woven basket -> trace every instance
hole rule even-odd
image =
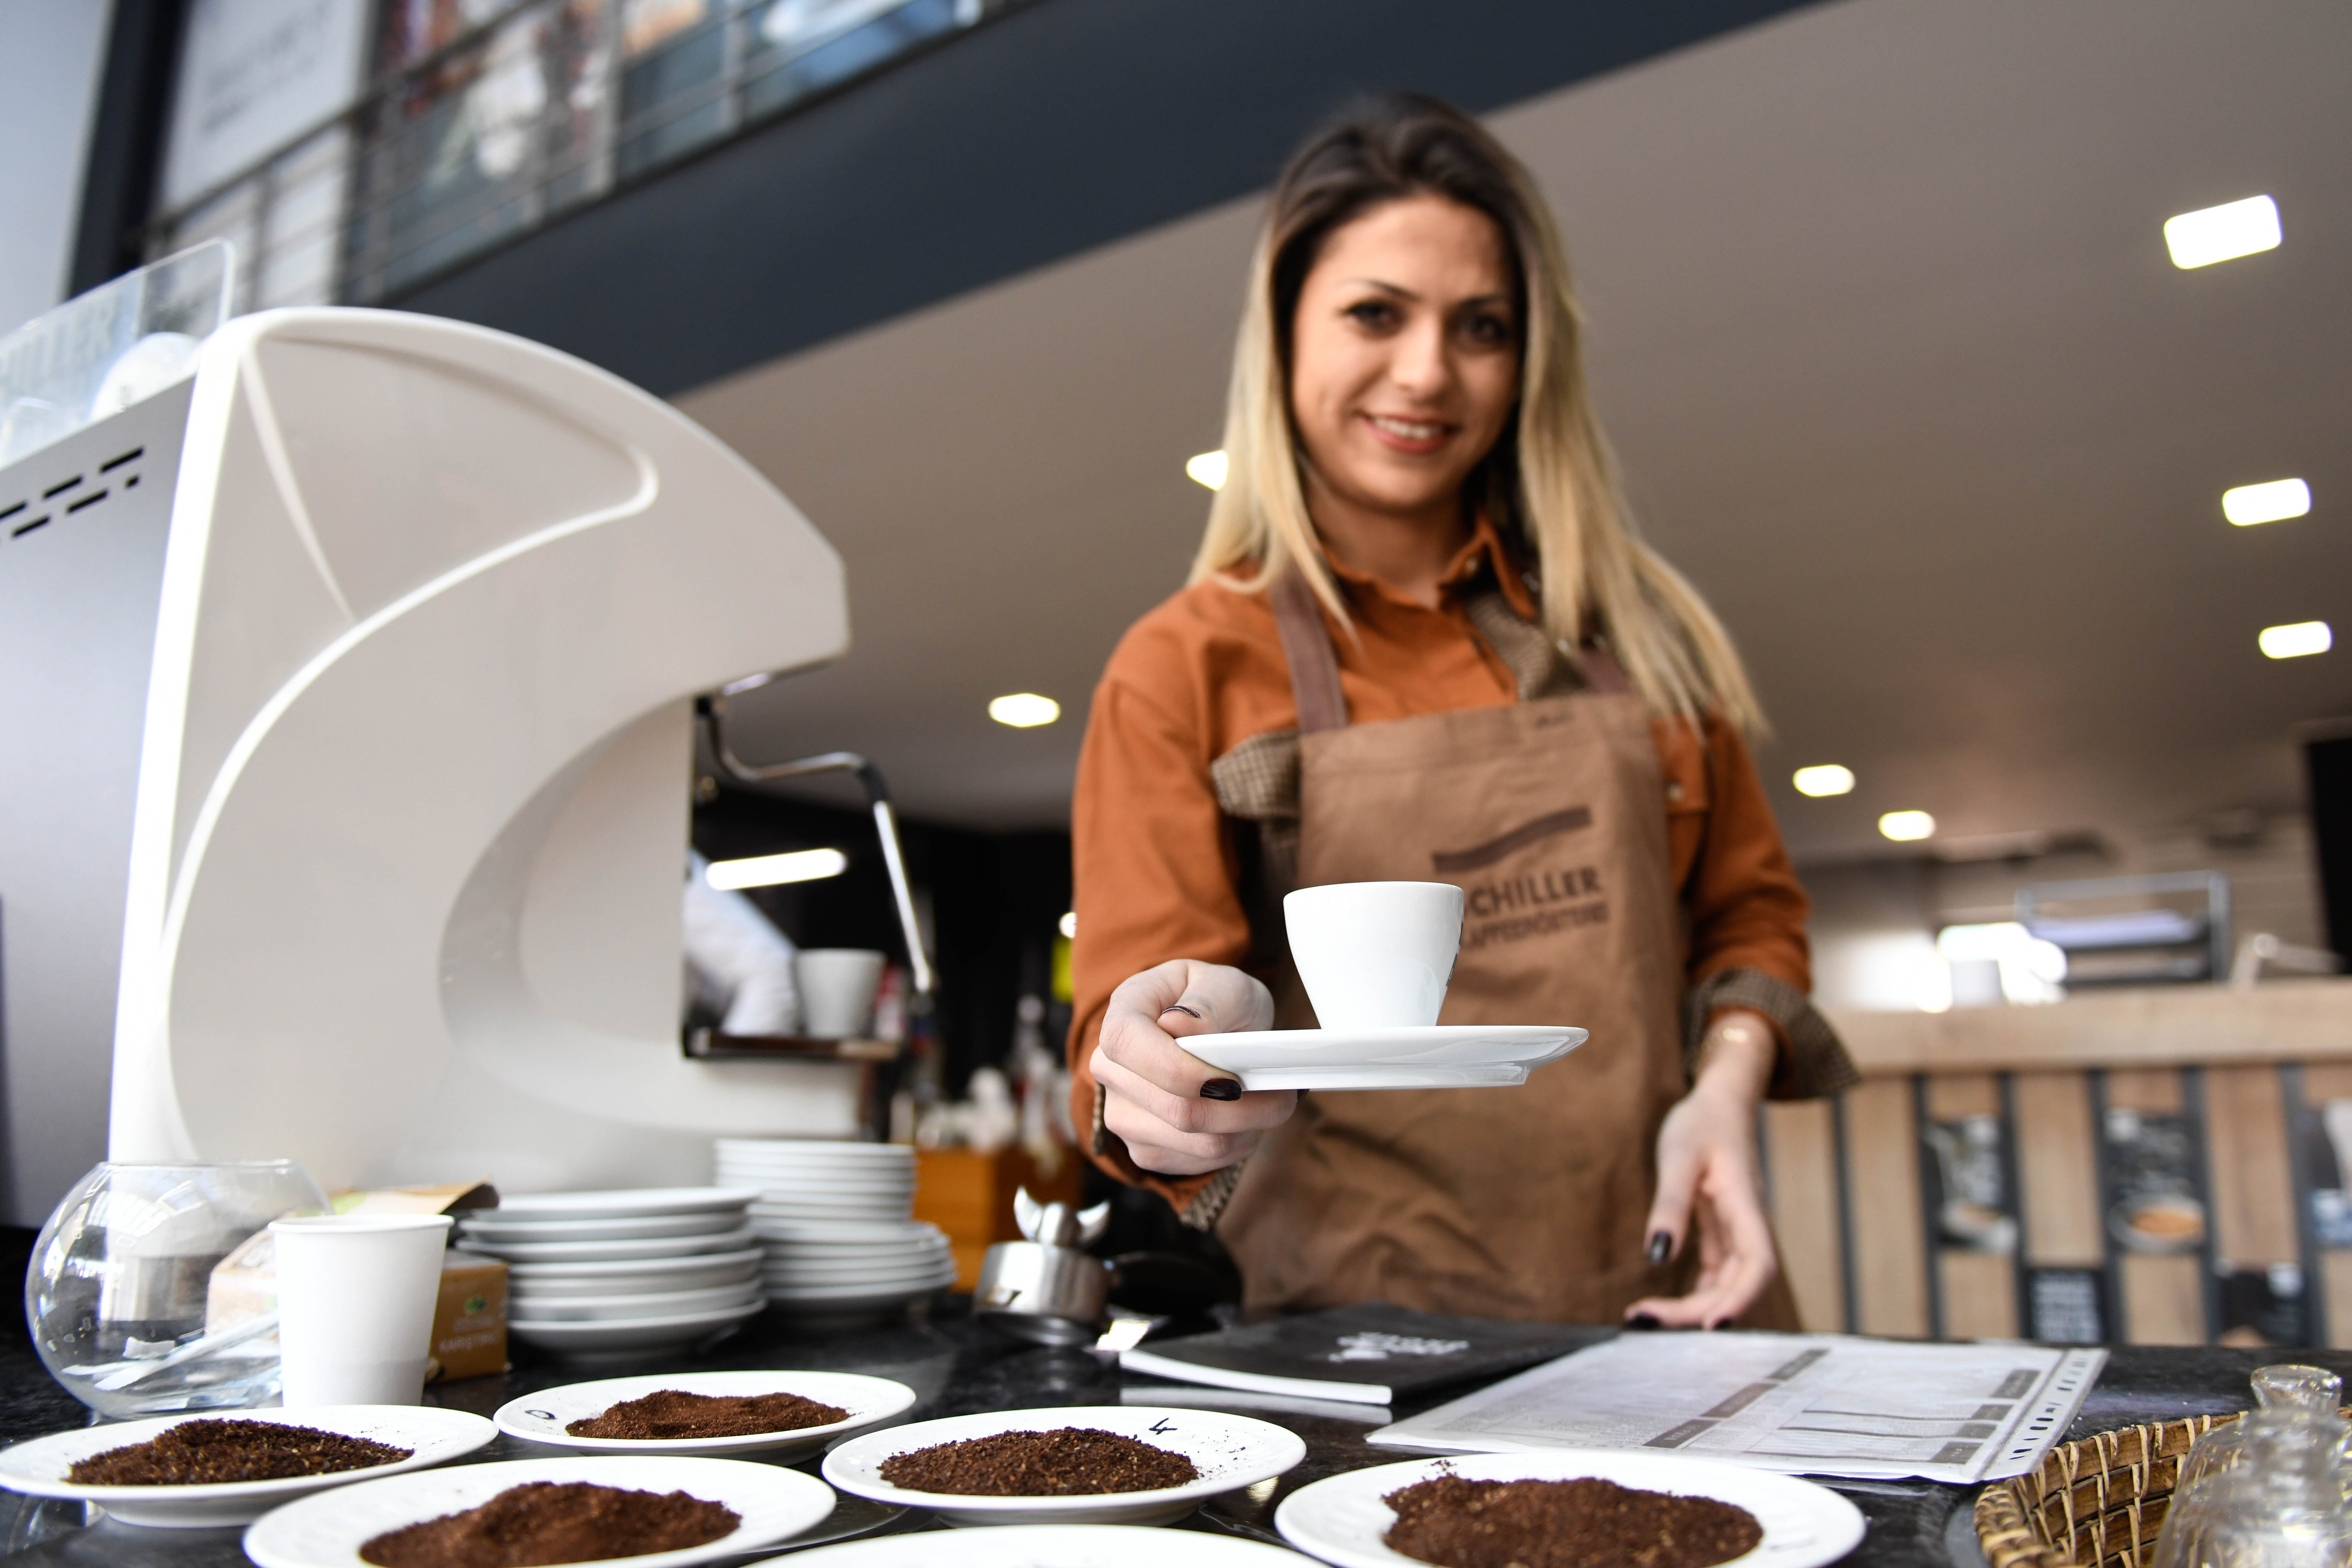
[[[2239,1419],[2233,1415],[2199,1417],[2121,1428],[2056,1447],[2032,1473],[1987,1486],[1975,1502],[1974,1521],[1980,1546],[1991,1568],[2146,1568],[2170,1501],[2180,1462],[2198,1438],[2212,1428]]]

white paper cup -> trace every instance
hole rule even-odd
[[[1285,899],[1286,921],[1293,957],[1321,1029],[1346,1030],[1431,1026],[1437,1022],[1458,951],[1464,913],[1464,892],[1452,884],[1401,881],[1330,884],[1292,891]]]
[[[283,1406],[288,1408],[350,1404],[416,1405],[421,1399],[450,1217],[446,1215],[389,1215],[280,1219],[268,1226],[275,1239]]]
[[[863,1036],[870,1026],[886,955],[872,950],[814,949],[799,951],[794,959],[795,977],[799,992],[804,1033],[810,1037],[827,1039],[854,1038]]]

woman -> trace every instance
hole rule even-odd
[[[1310,1309],[1370,1299],[1483,1315],[1688,1326],[1796,1325],[1760,1201],[1754,1131],[1760,1097],[1830,1093],[1853,1076],[1834,1037],[1807,1005],[1806,907],[1741,739],[1761,718],[1736,651],[1696,591],[1632,534],[1584,390],[1565,259],[1532,178],[1474,121],[1433,100],[1401,96],[1360,109],[1310,139],[1279,181],[1255,261],[1228,397],[1227,468],[1189,585],[1129,630],[1097,690],[1074,805],[1077,911],[1074,1109],[1107,1171],[1155,1188],[1234,1253],[1253,1310]],[[1202,1032],[1312,1026],[1286,951],[1279,898],[1290,887],[1369,879],[1454,880],[1469,911],[1444,1023],[1575,1023],[1591,1043],[1514,1089],[1253,1094],[1180,1046]]]

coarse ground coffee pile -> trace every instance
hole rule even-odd
[[[1748,1552],[1761,1541],[1762,1529],[1748,1511],[1717,1500],[1629,1489],[1601,1479],[1478,1481],[1445,1474],[1402,1489],[1385,1498],[1398,1518],[1383,1540],[1396,1552],[1445,1568],[1708,1568]]]
[[[182,1486],[233,1483],[341,1472],[393,1463],[412,1457],[414,1450],[308,1427],[245,1419],[204,1419],[184,1422],[145,1442],[104,1451],[74,1463],[65,1478],[73,1484],[93,1486]]]
[[[532,1482],[509,1489],[473,1509],[403,1527],[371,1539],[360,1548],[360,1557],[378,1568],[534,1568],[539,1565],[593,1562],[692,1548],[726,1537],[740,1524],[740,1516],[727,1507],[677,1490],[662,1494],[583,1483]]]
[[[597,1415],[570,1422],[564,1429],[572,1436],[642,1440],[719,1437],[784,1432],[848,1420],[848,1411],[789,1393],[740,1396],[712,1396],[675,1390],[662,1390],[613,1405]]]
[[[926,1492],[982,1496],[1064,1496],[1131,1492],[1187,1485],[1200,1478],[1191,1459],[1119,1434],[1092,1428],[1065,1428],[1044,1431],[1007,1431],[984,1437],[938,1445],[895,1455],[878,1467],[882,1479],[897,1487]]]

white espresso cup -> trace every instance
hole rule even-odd
[[[808,949],[795,953],[794,965],[804,1036],[815,1039],[844,1039],[863,1037],[871,1024],[886,955],[872,950]]]
[[[269,1225],[274,1240],[281,1354],[281,1403],[286,1408],[349,1404],[415,1405],[421,1398],[451,1217],[439,1215],[383,1215],[280,1219]]]
[[[1464,915],[1464,892],[1450,883],[1378,881],[1333,884],[1295,890],[1285,897],[1285,912],[1291,952],[1321,1029],[1349,1030],[1431,1026],[1439,1016],[1458,952]]]

